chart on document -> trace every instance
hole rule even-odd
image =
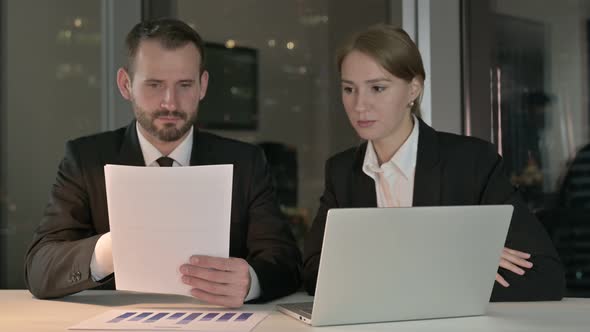
[[[181,331],[228,331],[235,332],[250,331],[261,321],[268,315],[268,312],[225,311],[225,310],[216,311],[202,310],[147,310],[144,308],[135,310],[131,309],[127,310],[111,310],[87,320],[69,328],[71,330],[153,330],[164,331],[168,330]]]

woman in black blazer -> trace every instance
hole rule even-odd
[[[327,161],[325,172],[325,188],[318,213],[305,242],[304,259],[304,280],[307,291],[314,295],[327,212],[330,208],[510,204],[515,207],[491,298],[492,301],[558,300],[562,298],[565,284],[563,269],[554,247],[542,226],[530,212],[515,189],[510,184],[503,170],[502,160],[492,144],[479,139],[435,131],[420,119],[420,103],[425,77],[425,73],[419,51],[411,39],[403,30],[385,25],[377,25],[357,34],[340,50],[337,60],[341,78],[343,104],[352,126],[365,143],[335,155]]]

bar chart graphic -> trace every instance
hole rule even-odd
[[[174,331],[218,331],[243,332],[250,331],[261,321],[268,315],[268,312],[252,311],[253,312],[241,311],[233,311],[221,310],[217,311],[205,310],[167,310],[162,311],[156,310],[148,310],[135,308],[127,310],[111,310],[75,325],[69,328],[71,330],[111,330]]]

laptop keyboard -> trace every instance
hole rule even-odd
[[[313,302],[303,302],[301,303],[294,303],[290,304],[290,309],[294,310],[292,311],[298,310],[306,313],[310,315],[310,317],[312,312],[313,306]]]

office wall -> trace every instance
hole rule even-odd
[[[462,122],[461,77],[461,54],[460,43],[461,39],[460,22],[460,11],[459,0],[449,0],[441,1],[431,0],[429,6],[429,15],[426,19],[428,20],[430,51],[429,66],[430,70],[427,74],[427,78],[430,82],[431,94],[431,124],[436,130],[458,134],[463,134]]]

